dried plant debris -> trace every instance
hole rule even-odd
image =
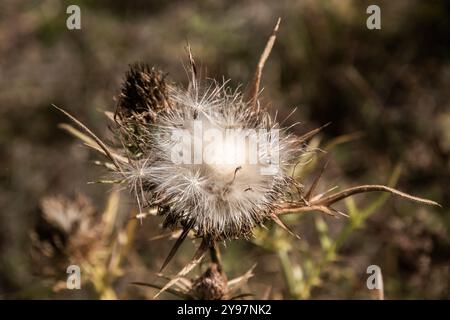
[[[299,137],[291,133],[289,128],[283,127],[259,102],[261,74],[266,60],[274,44],[280,21],[278,21],[258,62],[256,71],[248,94],[230,88],[227,81],[206,80],[200,77],[191,50],[188,45],[188,85],[184,87],[167,82],[162,72],[142,64],[132,65],[125,78],[114,117],[115,146],[108,146],[78,120],[60,108],[56,107],[73,120],[86,134],[66,125],[64,128],[82,139],[88,145],[104,154],[112,162],[105,166],[110,169],[114,177],[111,182],[123,184],[134,196],[139,210],[139,217],[144,217],[146,209],[155,209],[164,219],[163,227],[183,230],[162,267],[168,263],[189,233],[203,240],[192,261],[175,277],[179,280],[201,261],[206,251],[218,241],[251,237],[253,229],[271,219],[288,232],[294,234],[279,217],[283,214],[310,211],[317,211],[334,216],[342,214],[331,206],[337,202],[355,194],[377,191],[388,192],[403,198],[430,205],[438,205],[436,202],[416,197],[382,185],[367,185],[355,187],[331,194],[315,194],[320,175],[308,190],[290,174],[299,163],[298,159],[308,151],[307,142],[322,129],[316,129]],[[224,136],[228,130],[251,130],[265,133],[266,149],[258,155],[262,161],[250,164],[245,158],[232,164],[212,160],[222,160],[231,156],[236,149],[228,148],[226,139],[201,146],[201,154],[208,156],[210,161],[198,161],[186,162],[183,154],[180,161],[174,161],[174,130],[195,139],[199,123],[204,130],[213,130]],[[276,169],[270,174],[261,174],[264,170],[273,169],[273,155],[277,155]],[[208,281],[199,280],[194,291],[207,285]],[[277,140],[272,137],[273,131],[277,131]],[[169,287],[178,281],[169,281]],[[215,275],[212,269],[210,276]]]

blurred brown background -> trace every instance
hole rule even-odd
[[[114,109],[113,97],[119,93],[121,80],[130,63],[141,61],[163,69],[173,81],[186,83],[186,75],[182,64],[186,39],[190,42],[197,60],[210,76],[230,78],[233,86],[247,83],[276,20],[280,15],[282,22],[276,44],[264,72],[262,101],[280,112],[280,118],[287,116],[294,106],[299,108],[286,123],[303,122],[295,128],[300,133],[332,121],[322,134],[321,140],[325,143],[336,137],[358,133],[358,139],[336,146],[330,154],[331,160],[322,185],[325,190],[336,185],[343,186],[372,183],[385,184],[397,164],[403,169],[396,188],[438,201],[443,209],[426,207],[392,197],[367,221],[364,229],[354,232],[342,248],[339,259],[323,273],[322,282],[312,291],[311,298],[370,298],[365,282],[367,266],[374,263],[383,269],[386,298],[450,298],[450,249],[449,245],[450,209],[450,2],[430,0],[369,1],[345,0],[323,1],[161,1],[56,1],[1,0],[0,8],[0,298],[92,297],[86,293],[50,293],[34,273],[29,254],[30,232],[35,226],[40,199],[46,195],[84,193],[100,210],[103,206],[110,190],[108,186],[86,184],[105,173],[91,162],[100,157],[56,126],[66,118],[50,107],[52,103],[64,108],[76,116],[102,137],[109,138],[108,122],[101,111]],[[249,290],[257,293],[272,285],[271,298],[292,298],[287,291],[276,256],[249,242],[236,241],[228,244],[224,254],[226,272],[237,276],[257,262],[255,276],[250,281]],[[145,279],[158,270],[173,241],[148,241],[161,232],[158,218],[151,218],[138,228],[134,247],[139,260],[138,266],[130,262],[125,276],[117,284],[120,298],[148,298],[146,291],[130,288],[126,282]],[[310,214],[295,223],[294,227],[313,250],[318,245]],[[382,30],[366,29],[366,7],[376,3],[381,7]],[[71,31],[66,28],[66,7],[71,4],[80,5],[82,29]],[[193,245],[184,244],[171,269],[176,272],[192,253]],[[122,215],[127,216],[135,202],[124,193],[122,197]],[[345,223],[345,219],[326,219],[331,235]],[[357,196],[356,203],[370,203],[372,196]]]

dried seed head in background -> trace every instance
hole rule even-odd
[[[61,270],[65,270],[70,263],[79,263],[85,260],[90,260],[92,253],[102,244],[99,240],[102,229],[102,224],[96,213],[96,212],[89,199],[82,195],[78,195],[73,199],[62,196],[47,197],[42,200],[39,210],[39,220],[37,225],[31,236],[33,249],[31,253],[33,260],[40,269],[40,274],[61,274]]]

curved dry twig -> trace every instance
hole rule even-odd
[[[352,187],[323,198],[313,199],[306,205],[301,202],[287,203],[281,206],[277,212],[277,215],[305,212],[318,211],[329,215],[336,216],[336,212],[342,214],[330,207],[333,204],[348,197],[361,193],[374,192],[387,192],[419,203],[441,207],[441,205],[434,201],[414,196],[403,192],[393,188],[382,185],[361,185],[363,186]]]
[[[356,194],[362,193],[382,191],[383,192],[388,192],[407,199],[420,203],[441,207],[441,205],[434,201],[414,196],[408,194],[393,188],[382,185],[363,185],[361,186],[349,188],[342,191],[326,197],[317,200],[313,202],[314,204],[328,206],[343,199]]]

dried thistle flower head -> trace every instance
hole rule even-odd
[[[294,137],[283,128],[260,106],[258,101],[260,72],[274,41],[277,25],[259,64],[250,99],[246,99],[239,91],[230,89],[226,81],[222,83],[212,80],[208,82],[199,80],[196,66],[189,47],[188,52],[191,71],[187,88],[181,88],[174,85],[167,85],[159,72],[144,65],[134,64],[126,75],[115,118],[119,125],[118,138],[125,148],[128,160],[126,164],[116,166],[117,171],[128,183],[129,188],[134,192],[139,206],[157,206],[161,214],[165,216],[164,227],[182,226],[185,231],[180,239],[186,236],[189,230],[210,242],[250,235],[253,228],[273,216],[279,205],[286,201],[285,196],[293,185],[293,180],[288,174],[289,168],[302,152],[303,140]]]
[[[169,107],[159,109],[153,108],[145,110],[155,115],[150,122],[138,117],[138,109],[132,117],[123,116],[122,110],[129,110],[128,106],[119,104],[120,122],[119,139],[127,142],[129,163],[120,174],[125,176],[140,205],[159,206],[165,218],[165,226],[174,227],[179,225],[194,230],[197,236],[215,240],[221,240],[249,235],[252,229],[271,215],[293,183],[287,171],[301,151],[301,143],[277,124],[265,110],[253,108],[250,102],[244,100],[242,94],[227,87],[225,83],[212,82],[202,85],[194,73],[187,89],[170,86],[168,92]]]
[[[102,227],[98,222],[95,214],[96,212],[89,199],[82,195],[78,195],[73,199],[64,197],[65,196],[53,196],[42,199],[39,211],[39,220],[37,226],[31,235],[33,248],[32,253],[32,257],[34,261],[39,263],[42,268],[41,273],[46,274],[52,273],[52,269],[59,274],[58,266],[67,267],[67,263],[83,260],[89,260],[92,252],[96,249],[99,244],[98,238]]]

